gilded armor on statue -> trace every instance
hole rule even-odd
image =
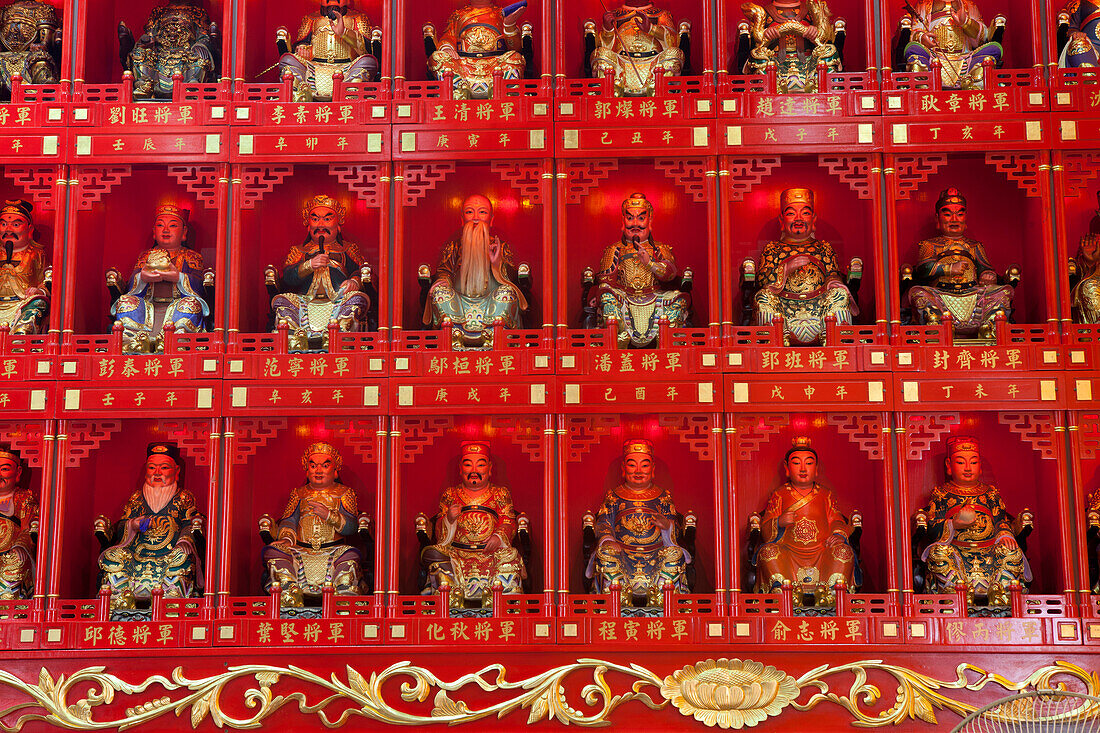
[[[0,89],[6,97],[10,97],[13,75],[19,74],[25,84],[54,84],[58,82],[62,39],[61,23],[53,6],[37,0],[16,0],[0,10]]]
[[[619,584],[623,605],[662,606],[664,585],[670,584],[676,593],[690,592],[686,569],[692,558],[680,542],[685,519],[676,510],[670,492],[654,483],[655,467],[652,442],[635,438],[624,443],[622,466],[622,482],[607,492],[595,516],[593,527],[596,545],[586,568],[586,577],[593,581],[592,592],[607,593],[614,582]]]
[[[103,586],[109,590],[111,609],[134,609],[142,601],[149,601],[154,588],[160,588],[165,598],[191,598],[202,586],[202,560],[196,548],[197,537],[201,536],[203,520],[193,494],[180,486],[182,460],[176,444],[157,442],[148,445],[143,486],[130,496],[117,523],[111,528],[106,516],[95,519],[95,531],[104,549],[98,560]]]
[[[1100,3],[1090,0],[1069,0],[1057,16],[1059,40],[1064,42],[1059,55],[1058,64],[1064,68],[1100,67]]]
[[[1100,191],[1097,195],[1098,208],[1089,228],[1089,232],[1081,238],[1076,256],[1070,259],[1068,265],[1071,287],[1071,300],[1074,320],[1079,323],[1092,324],[1100,324]],[[0,217],[1,224],[4,217]]]
[[[270,593],[278,582],[282,606],[303,607],[307,596],[317,598],[330,583],[335,594],[356,595],[364,592],[360,553],[349,541],[366,522],[366,517],[359,518],[355,490],[338,482],[342,460],[337,450],[328,443],[314,443],[307,448],[301,459],[307,483],[292,490],[288,503],[274,526],[274,539],[263,548],[262,557],[265,566],[264,591]],[[272,534],[272,518],[266,515],[259,522],[261,533]]]
[[[479,604],[483,609],[491,606],[493,585],[499,581],[505,594],[520,594],[526,574],[525,564],[513,542],[517,529],[517,517],[509,489],[492,483],[492,460],[488,443],[479,441],[462,442],[459,464],[459,483],[444,490],[440,498],[435,524],[435,542],[421,551],[421,563],[426,570],[428,581],[423,593],[436,592],[444,582],[450,587],[449,607],[456,608]],[[426,525],[427,519],[420,515],[417,524]]]
[[[755,592],[781,592],[785,581],[792,586],[795,602],[801,604],[805,596],[813,596],[815,605],[830,606],[836,602],[835,585],[842,581],[850,591],[860,586],[859,569],[855,553],[849,542],[851,528],[846,517],[840,512],[835,493],[817,483],[818,457],[808,438],[796,438],[784,461],[788,481],[771,493],[759,524],[764,542],[755,552],[756,576]]]
[[[49,307],[50,296],[49,285],[52,270],[47,261],[45,248],[33,239],[35,230],[32,220],[32,205],[26,200],[6,200],[0,208],[0,241],[3,257],[0,261],[0,324],[7,324],[12,334],[35,334],[41,332]]]
[[[1001,45],[993,40],[996,30],[1004,26],[1006,20],[1002,15],[995,16],[992,27],[982,21],[980,10],[972,0],[914,0],[907,8],[908,15],[901,20],[901,27],[910,31],[910,41],[902,51],[907,70],[922,72],[931,70],[933,60],[941,63],[940,74],[943,89],[985,89],[986,83],[983,62],[988,59],[995,64],[1000,64],[1003,52]]]
[[[674,24],[671,12],[654,6],[646,0],[625,0],[623,6],[604,12],[598,34],[592,20],[586,24],[586,32],[595,37],[595,49],[590,55],[591,75],[598,79],[610,73],[613,78],[615,96],[652,96],[655,92],[658,75],[679,76],[685,64],[684,54],[680,47],[680,36],[690,31],[687,23]]]
[[[133,95],[134,99],[172,99],[174,74],[181,74],[183,84],[216,82],[220,61],[220,38],[216,24],[211,21],[205,9],[194,0],[170,0],[167,3],[152,10],[144,26],[143,34],[135,42],[133,34],[123,21],[119,23],[120,57],[124,70],[131,72],[134,80]]]
[[[530,24],[525,24],[522,29],[516,24],[526,9],[526,0],[502,8],[487,0],[473,0],[452,13],[448,19],[441,35],[436,38],[434,27],[430,23],[424,27],[425,38],[434,39],[435,47],[428,60],[428,69],[439,80],[446,74],[452,75],[454,99],[486,99],[492,96],[493,74],[499,72],[504,80],[518,79],[524,76],[526,65],[523,49],[523,38],[530,35]]]
[[[817,67],[824,62],[827,71],[842,71],[842,60],[835,44],[838,28],[843,29],[843,20],[835,22],[824,0],[776,0],[762,5],[746,1],[741,8],[748,22],[751,45],[742,71],[746,74],[765,74],[770,65],[776,66],[776,92],[781,93],[817,93]]]
[[[108,287],[120,293],[110,309],[113,320],[121,323],[123,330],[123,352],[128,353],[151,353],[164,351],[163,329],[170,324],[177,332],[194,333],[207,330],[205,322],[212,312],[205,298],[205,285],[213,283],[213,273],[204,271],[201,253],[187,245],[190,230],[188,225],[189,211],[167,203],[156,209],[153,230],[153,247],[142,252],[135,263],[126,291],[122,292],[121,276],[116,269],[109,270],[106,276]]]
[[[18,454],[11,450],[0,447],[0,600],[24,599],[32,596],[34,587],[39,515],[39,506],[35,494],[29,489],[20,487],[22,472],[22,463]]]
[[[277,30],[277,41],[282,54],[278,63],[281,77],[289,73],[293,78],[293,100],[298,102],[307,101],[331,101],[333,92],[333,75],[341,73],[345,83],[374,81],[380,71],[379,60],[372,54],[372,44],[381,40],[381,30],[371,25],[368,15],[351,8],[351,0],[322,0],[318,11],[302,18],[291,49],[286,45],[290,35],[285,27]]]

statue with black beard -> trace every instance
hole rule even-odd
[[[47,281],[51,279],[45,248],[34,240],[35,228],[31,217],[32,205],[26,200],[6,200],[0,208],[0,244],[3,248],[3,258],[0,262],[0,323],[7,323],[12,334],[35,334],[41,330],[49,305],[50,294]]]

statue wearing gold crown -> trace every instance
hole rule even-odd
[[[0,245],[3,249],[3,258],[0,262],[0,324],[7,324],[12,334],[32,334],[40,332],[49,307],[50,294],[48,284],[51,269],[47,263],[45,248],[33,239],[35,230],[31,216],[33,206],[26,200],[6,200],[0,208]]]
[[[779,239],[768,242],[765,246],[761,262],[758,289],[754,298],[755,325],[769,325],[777,315],[783,318],[785,340],[792,344],[806,345],[823,343],[825,336],[825,319],[831,315],[839,324],[850,324],[858,309],[852,294],[839,272],[836,255],[831,244],[816,238],[814,229],[817,219],[813,190],[795,187],[780,194],[780,211],[778,219],[781,231]],[[853,277],[861,272],[862,263],[854,258],[851,268]]]
[[[488,0],[471,0],[451,14],[441,35],[436,39],[435,50],[429,57],[428,68],[440,80],[444,74],[452,74],[454,99],[486,99],[492,96],[493,73],[500,72],[502,79],[519,79],[524,75],[526,64],[522,49],[523,33],[517,24],[527,5],[525,0],[503,8]],[[426,38],[434,38],[434,27],[429,24],[424,29]],[[529,34],[530,26],[523,28]]]
[[[290,350],[295,351],[309,351],[318,340],[323,348],[327,348],[329,321],[335,321],[340,331],[364,331],[370,299],[361,289],[368,271],[358,245],[344,239],[341,233],[346,208],[330,196],[320,195],[310,200],[303,209],[303,222],[307,229],[307,236],[303,244],[292,247],[284,262],[281,285],[284,290],[273,297],[271,304],[276,323],[285,322],[290,326]],[[276,275],[274,268],[268,268],[265,275],[268,285],[274,287]]]
[[[205,321],[212,311],[203,296],[205,281],[212,281],[213,273],[204,273],[202,255],[187,245],[189,211],[174,205],[162,205],[156,209],[153,230],[153,247],[142,252],[135,263],[127,291],[116,299],[110,311],[114,320],[122,323],[123,331],[123,349],[125,353],[151,353],[163,350],[163,328],[170,323],[178,332],[194,333],[206,330]],[[108,287],[121,292],[120,273],[112,268],[107,273]]]
[[[0,600],[28,598],[33,594],[38,528],[39,507],[37,499],[31,489],[21,488],[22,464],[19,455],[11,450],[0,448]]]
[[[314,443],[306,449],[301,460],[307,483],[293,490],[285,509],[275,525],[274,539],[263,549],[262,558],[265,565],[264,590],[270,593],[275,582],[279,584],[282,606],[303,607],[306,596],[319,597],[325,585],[331,584],[335,593],[341,595],[358,595],[363,589],[360,551],[349,543],[360,527],[355,490],[338,482],[342,460],[336,448],[326,443]],[[266,515],[260,520],[261,533],[272,534],[272,519]]]
[[[765,74],[769,65],[776,65],[776,92],[781,93],[817,93],[817,66],[823,62],[829,71],[837,72],[842,70],[841,58],[836,45],[837,27],[824,0],[776,0],[770,3],[760,4],[749,2],[742,4],[741,8],[749,24],[749,35],[752,44],[743,68],[744,74]]]
[[[671,584],[676,592],[689,592],[685,568],[692,559],[680,542],[684,519],[675,508],[670,492],[654,483],[655,467],[652,442],[635,438],[624,443],[622,465],[622,482],[607,492],[595,516],[594,529],[596,546],[586,569],[586,576],[593,580],[593,593],[607,593],[614,582],[619,582],[622,602],[627,605],[661,606],[665,584]]]
[[[755,592],[780,592],[787,581],[793,587],[795,601],[800,602],[804,596],[813,595],[817,606],[829,606],[835,603],[835,584],[842,581],[851,591],[859,586],[859,570],[854,552],[848,540],[851,529],[845,516],[840,512],[834,492],[817,483],[818,457],[808,438],[796,438],[784,460],[787,482],[772,492],[760,523],[764,544],[760,545],[754,558],[757,569]]]
[[[105,548],[98,558],[104,585],[109,588],[111,609],[135,609],[139,601],[149,601],[154,588],[161,588],[165,597],[176,598],[191,597],[202,585],[201,558],[196,548],[196,541],[202,530],[202,520],[194,495],[179,484],[183,464],[176,444],[156,442],[148,446],[142,487],[133,493],[124,507],[121,518],[112,528],[104,515],[95,520],[96,533]]]
[[[379,72],[379,60],[372,54],[372,44],[381,39],[381,30],[372,25],[367,15],[351,8],[351,0],[321,0],[319,11],[301,19],[292,49],[287,47],[288,33],[286,27],[277,30],[278,44],[283,53],[279,60],[280,75],[290,74],[293,78],[293,101],[328,101],[332,99],[334,74],[341,73],[345,83],[372,81]]]
[[[999,65],[1003,52],[1001,45],[993,40],[995,30],[1005,24],[1005,17],[997,15],[992,26],[986,25],[976,4],[970,0],[915,0],[906,6],[908,14],[902,21],[902,27],[910,30],[910,41],[902,51],[907,68],[911,71],[925,72],[932,68],[933,59],[941,64],[940,75],[943,89],[985,89],[983,61],[989,59]]]
[[[133,34],[123,21],[118,24],[120,55],[124,69],[131,72],[134,80],[133,95],[134,99],[172,99],[174,75],[180,74],[184,84],[208,83],[217,79],[221,58],[221,44],[217,23],[212,23],[206,10],[196,0],[170,0],[152,9],[144,26],[142,35],[135,41]]]
[[[967,236],[967,202],[957,188],[951,187],[942,192],[936,204],[936,214],[940,235],[918,243],[918,264],[913,274],[914,285],[907,291],[914,318],[920,324],[938,324],[946,311],[953,316],[954,332],[957,336],[992,338],[995,318],[1002,313],[1006,318],[1012,313],[1013,286],[998,284],[998,277],[988,260],[982,243]]]
[[[599,31],[595,36],[596,47],[590,58],[592,77],[599,78],[610,72],[614,81],[615,96],[653,96],[658,75],[680,76],[686,58],[680,47],[680,34],[689,31],[686,22],[678,28],[670,11],[653,6],[646,0],[624,0],[622,5],[604,13]],[[588,31],[595,33],[595,24],[589,21]]]
[[[511,247],[492,231],[493,209],[491,201],[483,195],[472,195],[462,204],[463,228],[445,245],[424,309],[423,322],[437,328],[449,319],[452,330],[452,342],[456,348],[489,348],[492,344],[491,327],[517,328],[522,326],[522,313],[527,307],[527,301],[516,283]]]
[[[633,193],[621,204],[622,230],[621,240],[605,247],[597,276],[600,325],[609,318],[617,318],[619,346],[645,347],[657,339],[660,320],[667,319],[669,326],[675,328],[685,325],[690,305],[690,295],[686,291],[661,289],[662,285],[671,284],[678,273],[671,247],[653,239],[651,229],[654,207],[642,193]]]
[[[955,437],[948,440],[945,467],[947,481],[933,489],[929,505],[918,516],[918,521],[926,524],[933,540],[923,552],[922,560],[926,561],[930,577],[925,590],[934,593],[952,593],[959,582],[966,584],[968,602],[983,598],[991,607],[1009,605],[1008,588],[1012,580],[1024,584],[1033,580],[1029,564],[1015,537],[1012,520],[996,487],[981,481],[981,460],[978,442],[972,437]]]
[[[10,96],[13,74],[20,74],[24,84],[54,84],[58,83],[62,40],[61,22],[54,7],[38,0],[17,0],[0,9],[0,87],[4,90],[6,98]]]
[[[435,525],[435,542],[421,550],[421,562],[428,576],[427,593],[437,590],[444,581],[450,586],[449,606],[453,608],[479,603],[483,608],[491,606],[493,584],[500,582],[506,594],[521,593],[526,570],[523,560],[513,543],[517,528],[517,517],[509,489],[492,482],[492,459],[488,442],[468,441],[462,443],[458,469],[459,483],[444,490],[440,498]]]

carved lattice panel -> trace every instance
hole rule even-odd
[[[872,157],[868,155],[852,155],[848,156],[834,155],[820,155],[818,161],[819,165],[851,189],[862,200],[866,200],[872,197],[873,178],[872,173]]]
[[[445,432],[451,430],[454,426],[454,420],[452,416],[437,416],[433,417],[418,417],[400,418],[399,423],[400,440],[397,447],[399,452],[399,462],[404,463],[410,463],[432,445]]]
[[[561,448],[564,453],[567,462],[574,463],[578,462],[588,454],[606,436],[610,434],[611,430],[619,424],[617,417],[609,415],[599,416],[567,416],[566,421],[566,429]]]
[[[654,166],[677,185],[696,202],[704,202],[709,199],[706,175],[713,164],[704,159],[658,159],[654,161]]]
[[[770,414],[761,416],[745,415],[736,416],[734,426],[736,430],[737,460],[742,461],[749,461],[765,442],[783,426],[788,423],[788,415]]]
[[[606,178],[618,168],[618,162],[614,160],[569,160],[559,164],[566,176],[565,193],[565,199],[567,204],[576,204],[581,202],[599,182]]]
[[[264,196],[285,180],[293,171],[293,165],[248,165],[239,168],[242,191],[241,204],[241,209],[254,209],[262,200]]]
[[[1092,413],[1081,414],[1078,431],[1080,450],[1080,457],[1084,460],[1095,460],[1100,453],[1100,414]]]
[[[1054,417],[1052,413],[998,413],[998,419],[999,423],[1008,427],[1010,431],[1027,443],[1045,460],[1053,460],[1057,457],[1054,433]]]
[[[700,461],[715,461],[713,423],[709,416],[703,415],[660,415],[657,423],[668,432],[677,437],[681,443],[685,444]]]
[[[512,443],[520,447],[526,456],[535,462],[546,462],[544,432],[545,417],[537,416],[496,416],[491,419],[491,425],[510,439]]]
[[[906,424],[907,448],[906,459],[912,461],[918,461],[947,433],[955,426],[960,423],[960,417],[958,413],[938,413],[936,414],[911,414],[906,416]]]
[[[1088,151],[1077,151],[1064,154],[1064,176],[1065,190],[1069,196],[1076,196],[1083,192],[1088,183],[1100,175],[1100,152]]]
[[[168,167],[168,173],[191,194],[207,209],[215,208],[217,200],[217,190],[220,171],[219,166],[211,165],[180,165]]]
[[[1040,156],[1039,152],[987,152],[985,156],[985,162],[991,166],[1022,190],[1029,197],[1039,197],[1041,192],[1040,184],[1041,180],[1039,172]]]
[[[45,451],[43,438],[44,429],[42,424],[16,422],[18,421],[0,421],[0,447],[8,448],[18,453],[24,466],[31,468],[42,467]]]
[[[898,199],[908,199],[924,185],[932,175],[936,174],[947,162],[947,156],[943,154],[926,154],[922,155],[899,155],[894,157],[895,167],[895,178],[896,194]]]
[[[179,446],[181,454],[185,457],[193,460],[196,466],[209,466],[211,458],[210,441],[210,419],[160,419],[156,424],[154,431],[162,435],[163,440],[174,442]]]
[[[72,195],[77,196],[77,208],[82,211],[90,210],[93,204],[98,202],[124,179],[131,174],[131,167],[127,165],[97,167],[82,167],[77,170],[76,184],[71,186]]]
[[[325,429],[336,433],[343,444],[349,447],[354,455],[362,459],[362,463],[377,464],[378,460],[377,450],[379,425],[377,419],[368,419],[337,417],[330,416],[324,419],[324,425]],[[348,462],[346,455],[343,461]]]
[[[59,172],[56,167],[30,167],[6,166],[3,170],[5,176],[10,179],[23,190],[24,194],[41,210],[46,211],[55,210],[55,191],[58,187]]]
[[[779,156],[773,157],[732,157],[728,159],[729,184],[731,193],[730,197],[732,201],[743,201],[745,195],[749,193],[782,162]]]
[[[517,193],[529,200],[532,205],[542,205],[544,201],[542,182],[544,171],[544,164],[539,161],[494,161],[491,165],[492,171],[515,189]]]
[[[405,163],[403,167],[402,206],[414,206],[428,193],[455,171],[455,163],[451,161],[436,161],[431,162]]]
[[[375,163],[364,164],[329,164],[329,174],[335,177],[350,191],[372,208],[381,208],[384,203],[382,180],[383,165]]]
[[[855,444],[872,460],[885,460],[884,423],[881,415],[876,413],[868,414],[829,414],[826,418],[827,422],[834,427],[851,442]]]
[[[70,468],[75,468],[104,442],[122,429],[122,422],[118,420],[85,421],[81,420],[69,420],[66,424],[66,432],[68,448],[65,458],[65,467]]]
[[[235,448],[232,458],[233,465],[243,464],[251,457],[255,455],[258,449],[265,447],[271,440],[287,427],[287,419],[283,417],[271,417],[269,418],[234,418],[233,427]]]

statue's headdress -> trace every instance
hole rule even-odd
[[[654,450],[652,442],[646,439],[634,439],[624,442],[623,449],[623,457],[625,458],[632,454],[640,454],[652,456]]]
[[[28,200],[16,199],[14,200],[5,200],[0,208],[0,214],[8,213],[15,214],[24,218],[28,223],[33,224],[32,216],[33,206]]]
[[[653,205],[646,197],[644,193],[638,192],[633,192],[622,203],[621,208],[621,212],[624,216],[629,208],[645,208],[648,214],[653,215]]]
[[[317,208],[328,208],[332,210],[336,213],[339,225],[343,225],[346,211],[346,207],[334,198],[327,195],[321,194],[314,197],[305,203],[303,210],[303,224],[308,226],[310,212]]]
[[[490,447],[489,443],[485,441],[464,441],[460,447],[460,453],[462,456],[471,455],[480,455],[485,457],[486,459],[491,460]]]
[[[172,216],[177,218],[185,225],[189,222],[189,210],[173,204],[166,203],[157,207],[154,213],[154,219],[164,216]]]
[[[960,205],[964,208],[966,208],[967,203],[965,198],[957,187],[948,187],[941,192],[935,206],[937,212],[943,207],[950,204],[956,204]]]
[[[976,438],[969,436],[958,436],[947,439],[947,456],[949,457],[958,453],[966,451],[979,451],[979,445]]]
[[[317,442],[309,445],[303,454],[301,460],[302,469],[308,469],[310,455],[321,454],[330,456],[334,463],[336,472],[339,472],[342,466],[342,459],[337,449],[332,444],[321,442]]]
[[[148,444],[147,449],[147,459],[154,456],[165,456],[171,459],[178,467],[182,468],[182,459],[178,445],[174,443],[166,442],[153,442]]]
[[[815,458],[819,457],[816,451],[811,445],[811,439],[807,436],[797,436],[792,441],[792,447],[786,452],[784,460],[786,463],[794,453],[803,452],[810,452]]]
[[[806,188],[790,188],[783,191],[780,195],[779,206],[780,210],[784,209],[789,205],[797,203],[801,203],[808,204],[812,209],[815,204],[815,195],[812,189]]]

